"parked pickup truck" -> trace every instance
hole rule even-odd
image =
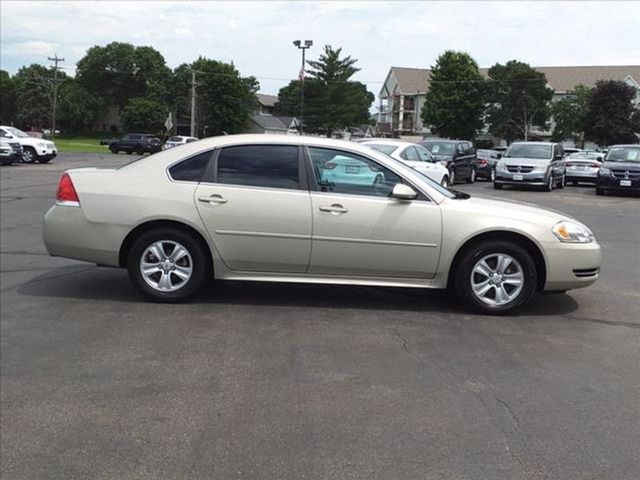
[[[152,134],[126,134],[121,138],[110,143],[109,148],[113,154],[117,154],[122,151],[130,154],[134,153],[141,155],[145,153],[155,153],[161,151],[161,140]]]

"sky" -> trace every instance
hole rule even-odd
[[[253,75],[259,80],[262,92],[273,94],[299,74],[301,53],[292,43],[296,39],[310,39],[315,43],[307,52],[307,59],[316,59],[324,45],[330,45],[357,59],[360,70],[354,78],[363,82],[377,95],[391,66],[429,68],[445,49],[467,51],[482,68],[515,59],[537,66],[582,65],[640,65],[640,2],[599,2],[593,1],[549,2],[501,1],[497,2],[433,1],[393,1],[269,2],[149,1],[125,2],[107,1],[37,2],[1,0],[0,5],[0,68],[15,73],[21,66],[33,63],[50,64],[46,57],[56,54],[66,60],[61,65],[69,75],[74,73],[76,63],[90,47],[116,41],[152,46],[162,53],[171,68],[201,56],[234,63],[243,75]]]

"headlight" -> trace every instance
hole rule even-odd
[[[505,162],[501,161],[496,164],[496,170],[503,171],[507,171],[506,164]]]
[[[43,148],[44,148],[48,145],[47,144],[43,142],[39,142],[38,144],[37,142],[37,146]]]
[[[605,176],[610,176],[612,173],[610,169],[605,167],[601,167],[598,172],[598,175]]]
[[[547,165],[535,165],[533,169],[534,172],[546,172],[549,166]]]
[[[568,221],[561,221],[554,226],[552,230],[554,234],[561,242],[572,243],[591,243],[594,239],[594,235],[589,229],[584,226],[574,222]]]

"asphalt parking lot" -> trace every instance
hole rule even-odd
[[[588,224],[604,248],[601,279],[591,287],[561,295],[540,295],[515,317],[474,316],[440,293],[400,289],[212,282],[210,289],[189,305],[162,305],[145,302],[129,284],[126,272],[48,256],[41,241],[41,218],[53,201],[57,181],[64,168],[120,164],[132,158],[125,155],[63,154],[50,165],[18,165],[1,168],[1,369],[1,477],[11,479],[596,479],[637,480],[640,470],[640,197],[596,197],[592,187],[569,187],[549,192],[510,190],[494,191],[489,182],[455,186],[468,193],[527,201],[563,211]]]

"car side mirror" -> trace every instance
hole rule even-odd
[[[398,183],[393,188],[391,196],[400,200],[411,200],[415,199],[418,195],[416,191],[409,186],[404,184]]]

